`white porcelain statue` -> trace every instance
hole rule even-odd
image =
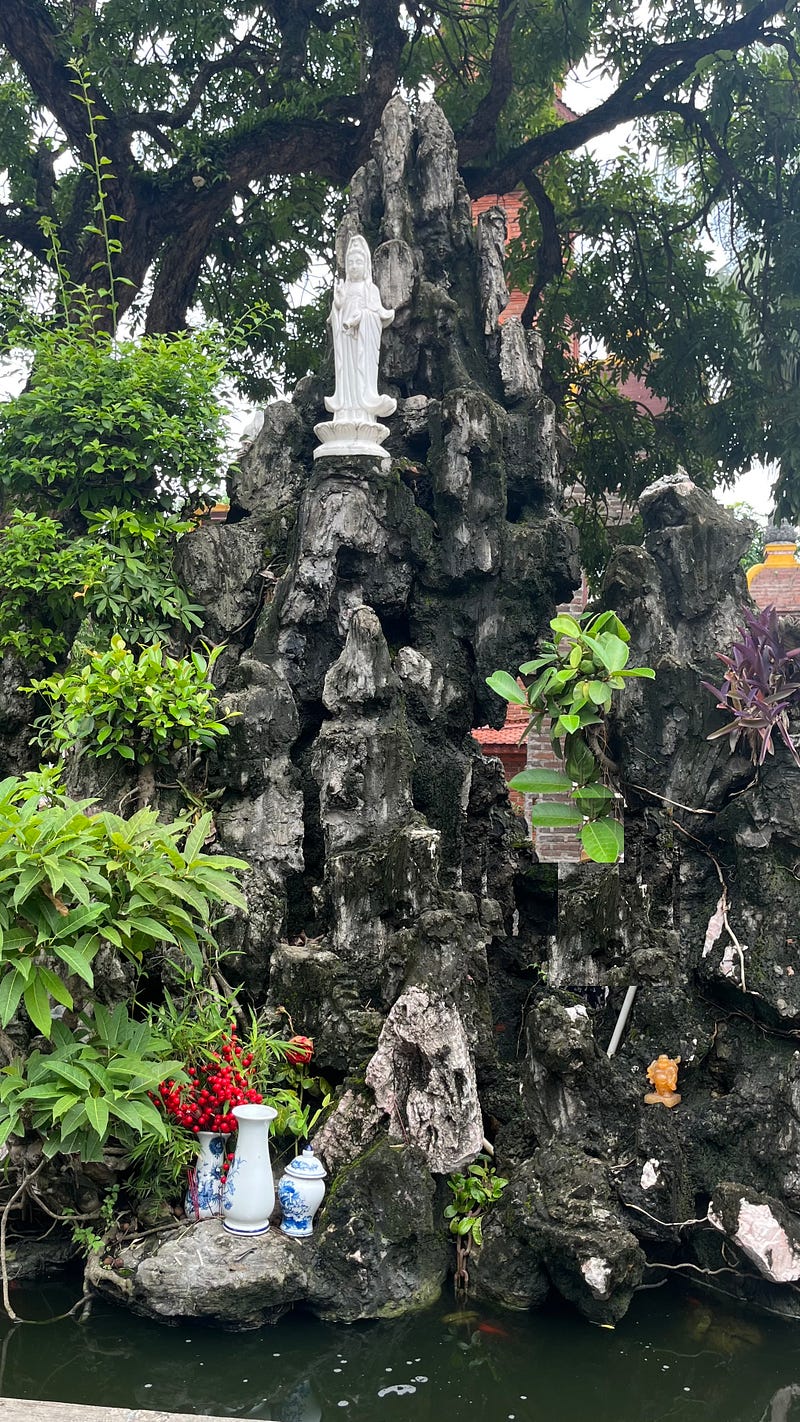
[[[336,384],[333,396],[324,398],[326,407],[333,415],[333,421],[316,424],[315,432],[321,443],[314,451],[315,457],[342,456],[364,454],[383,459],[389,458],[381,446],[390,431],[378,419],[393,414],[397,403],[391,396],[379,394],[377,387],[381,332],[394,320],[395,311],[383,306],[378,288],[372,278],[371,254],[366,240],[357,234],[348,241],[345,258],[345,279],[335,279],[330,320],[333,336]]]

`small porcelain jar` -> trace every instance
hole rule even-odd
[[[310,1237],[313,1231],[313,1219],[324,1197],[326,1172],[309,1145],[287,1168],[278,1185],[277,1192],[282,1212],[281,1230],[289,1236],[299,1238]]]
[[[189,1172],[189,1184],[184,1203],[185,1214],[188,1219],[197,1221],[218,1217],[221,1209],[222,1187],[222,1166],[224,1158],[224,1135],[207,1131],[199,1131],[197,1138],[199,1150],[193,1170]]]

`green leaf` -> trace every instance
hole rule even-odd
[[[622,825],[609,817],[585,823],[580,835],[583,848],[590,859],[598,863],[616,863],[624,851],[624,833]]]
[[[568,614],[559,614],[549,622],[549,626],[558,637],[579,638],[581,635],[581,628],[578,622]]]
[[[599,783],[578,787],[573,792],[573,797],[579,804],[582,802],[606,802],[614,798],[613,792],[607,787]]]
[[[73,998],[63,981],[54,973],[43,965],[39,965],[37,969],[38,975],[43,985],[52,997],[60,1004],[71,1009],[73,1005]]]
[[[562,772],[543,768],[530,767],[516,774],[508,783],[510,788],[522,793],[544,795],[562,792],[572,792],[573,782],[570,777]]]
[[[577,827],[583,824],[584,817],[574,806],[559,802],[552,802],[538,801],[534,806],[531,813],[531,823],[538,827]]]
[[[37,1028],[45,1037],[49,1038],[52,1030],[52,1021],[48,993],[37,971],[24,989],[23,998],[26,1010],[31,1020]]]
[[[142,1128],[142,1115],[138,1104],[115,1095],[109,1102],[110,1113],[130,1126],[139,1133]]]
[[[74,973],[85,981],[89,987],[93,987],[94,981],[91,965],[86,955],[77,948],[60,942],[54,942],[52,946],[55,953],[70,969]]]
[[[502,671],[496,671],[491,676],[486,678],[486,682],[489,687],[505,700],[513,704],[524,706],[528,704],[526,695],[519,687],[516,681],[509,673]]]
[[[109,1116],[109,1105],[104,1097],[89,1095],[85,1101],[85,1109],[87,1118],[100,1139],[104,1138],[107,1129]]]
[[[595,641],[603,664],[611,674],[619,672],[626,666],[630,653],[628,645],[612,633],[603,632]]]
[[[16,969],[5,972],[0,980],[0,1024],[5,1028],[16,1011],[26,984],[26,977]]]
[[[633,677],[638,678],[655,679],[656,673],[652,668],[643,666],[641,667],[627,668],[619,671],[618,676],[628,678]]]
[[[88,1092],[90,1087],[90,1078],[80,1067],[52,1056],[48,1062],[49,1068],[56,1076],[68,1082],[82,1092]]]
[[[54,1123],[69,1112],[74,1106],[80,1102],[81,1098],[73,1094],[67,1093],[59,1097],[52,1107],[52,1118]]]
[[[579,715],[563,714],[558,718],[555,728],[556,734],[560,729],[567,733],[573,733],[579,729],[581,725],[581,720]]]

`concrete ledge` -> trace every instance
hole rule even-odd
[[[0,1397],[0,1422],[230,1422],[230,1419],[198,1414],[180,1414],[140,1409],[101,1407],[53,1402],[34,1401]]]

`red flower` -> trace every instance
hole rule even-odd
[[[302,1065],[309,1062],[313,1056],[314,1048],[313,1040],[306,1036],[296,1035],[289,1040],[289,1046],[291,1050],[286,1051],[286,1061],[293,1065]]]

